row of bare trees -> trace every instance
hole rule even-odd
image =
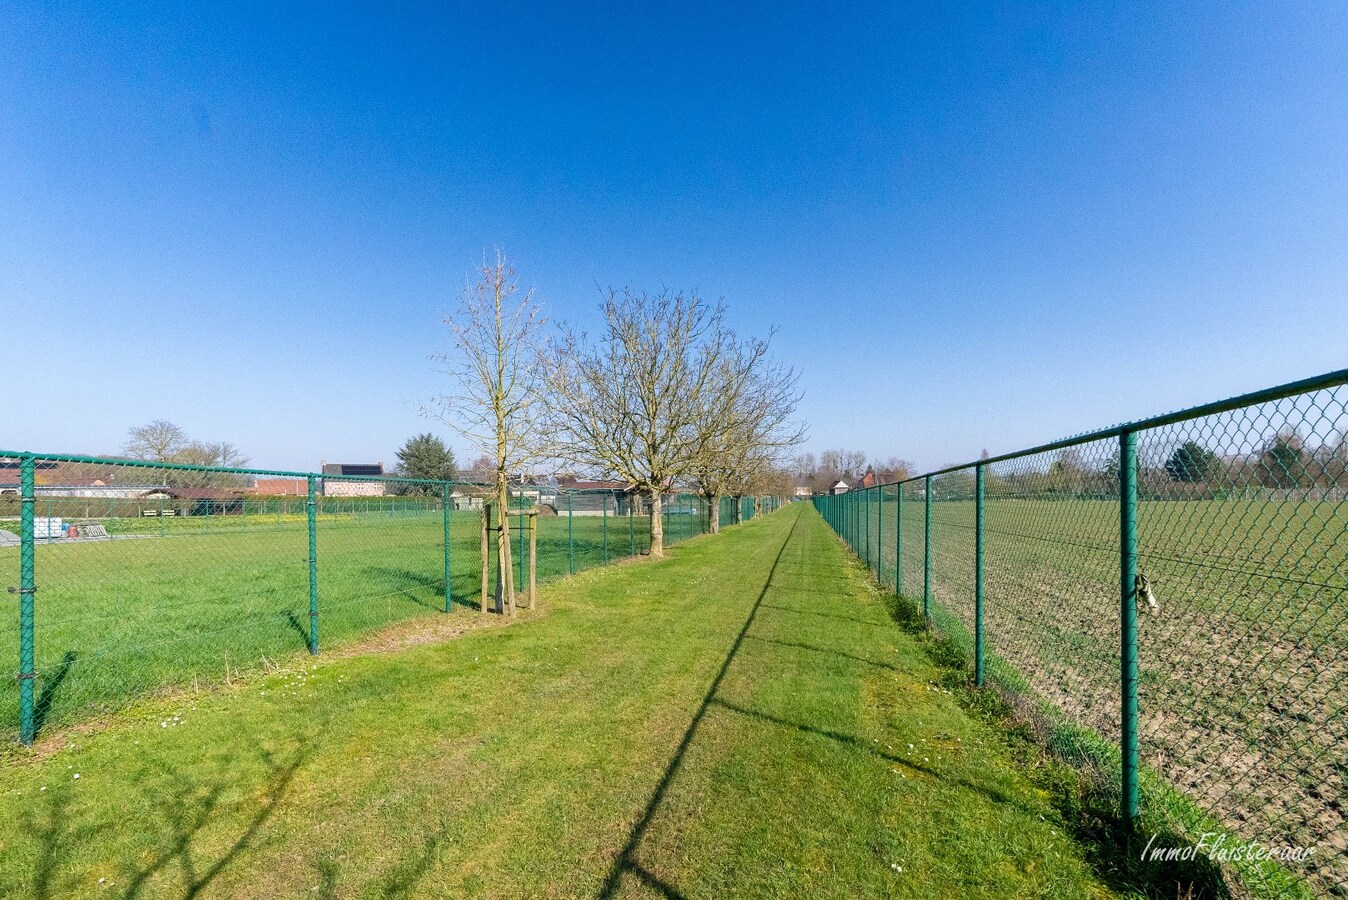
[[[869,472],[875,475],[878,484],[890,483],[911,477],[915,473],[914,464],[894,456],[869,460],[866,453],[860,451],[838,449],[821,451],[817,456],[813,453],[803,453],[795,457],[790,466],[790,473],[797,483],[808,488],[814,493],[826,492],[831,486],[840,480],[847,481],[849,485]]]
[[[508,509],[511,479],[562,469],[599,478],[618,479],[650,499],[652,556],[664,555],[662,504],[666,492],[694,487],[711,502],[713,532],[721,495],[742,496],[778,478],[780,459],[804,438],[804,427],[793,419],[800,396],[796,371],[770,356],[770,338],[741,337],[727,326],[723,303],[709,303],[692,293],[608,290],[600,307],[603,323],[594,336],[565,324],[550,329],[532,290],[521,291],[517,274],[500,251],[465,288],[461,305],[445,319],[452,340],[449,352],[435,357],[454,387],[423,408],[467,439],[493,461],[492,481],[497,509]],[[498,611],[514,613],[510,540],[503,523],[494,530],[500,577],[496,590]]]

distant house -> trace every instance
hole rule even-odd
[[[874,487],[879,483],[879,479],[873,469],[868,467],[865,473],[862,477],[853,487],[855,489],[866,489]]]
[[[36,461],[34,465],[35,473],[34,495],[38,497],[97,499],[108,500],[137,498],[155,485],[139,481],[127,483],[108,483],[101,479],[88,477],[66,465],[49,461]],[[21,488],[21,463],[16,460],[2,460],[0,464],[0,495],[19,495]],[[140,475],[141,469],[123,469],[127,474]]]
[[[572,492],[569,507],[576,516],[602,514],[625,516],[629,514],[641,514],[645,507],[640,494],[635,487],[624,481],[602,480],[579,480],[569,477],[561,480],[558,486],[562,492]],[[569,504],[567,497],[559,495],[557,499],[559,513]]]
[[[381,480],[349,480],[345,478],[323,478],[322,495],[331,497],[382,496],[386,494],[386,483]],[[321,466],[321,473],[326,476],[353,476],[359,478],[379,479],[385,474],[382,463],[368,464],[331,464],[323,462]]]
[[[295,478],[280,477],[276,478],[257,478],[252,490],[257,496],[306,496],[308,489],[308,480],[304,478]]]
[[[830,486],[827,493],[831,496],[844,494],[848,492],[850,488],[847,482],[843,479],[839,479]]]
[[[809,498],[813,493],[811,489],[808,485],[796,485],[794,489],[794,496],[798,498]]]

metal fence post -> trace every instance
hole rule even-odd
[[[315,482],[314,475],[307,478],[307,507],[309,582],[309,652],[313,655],[318,654],[318,608],[316,518]]]
[[[35,464],[31,453],[20,457],[20,505],[21,517],[20,536],[21,542],[20,561],[19,610],[19,671],[17,675],[20,692],[20,739],[23,744],[32,745],[36,730],[34,697],[35,665],[34,628],[36,584],[35,579],[35,540],[34,536]]]
[[[525,560],[526,518],[523,505],[524,499],[521,489],[519,525],[519,549],[518,551],[520,559],[518,567],[519,575],[516,585],[516,595],[518,595],[522,589],[525,582]]]
[[[864,555],[868,568],[871,568],[870,514],[871,500],[872,489],[867,488],[864,493],[865,499],[863,514],[864,516],[864,533],[865,551]]]
[[[568,492],[567,497],[568,523],[568,575],[575,575],[574,556],[573,523],[574,519],[572,499],[572,495]]]
[[[876,540],[877,554],[877,581],[882,585],[884,584],[883,555],[884,488],[881,484],[877,489],[877,536]]]
[[[607,517],[607,504],[608,494],[601,495],[602,509],[603,543],[605,565],[609,562],[609,550]]]
[[[924,574],[923,603],[924,617],[929,623],[931,616],[931,542],[932,521],[931,508],[932,501],[931,476],[927,475],[925,479],[924,491],[925,497],[924,515],[925,519],[924,530]]]
[[[484,499],[481,506],[480,525],[481,590],[479,611],[483,613],[487,611],[488,603],[490,567],[489,562],[489,539],[491,512],[491,504]]]
[[[445,612],[448,613],[453,607],[453,597],[449,585],[449,484],[447,480],[443,489],[443,505],[445,505]]]
[[[902,596],[902,499],[904,486],[901,481],[897,486],[896,501],[896,533],[895,540],[896,552],[895,575],[895,591],[896,595]]]
[[[634,522],[634,503],[629,500],[628,507],[629,536],[630,556],[635,557],[636,553]]]
[[[1138,768],[1139,758],[1138,735],[1138,697],[1137,586],[1137,477],[1136,432],[1124,431],[1120,436],[1120,533],[1121,665],[1121,813],[1124,821],[1130,828],[1139,814]]]
[[[529,545],[528,592],[528,609],[533,610],[536,606],[537,574],[537,527],[538,513],[537,508],[528,515]]]
[[[975,685],[981,688],[984,684],[984,496],[985,492],[984,465],[980,462],[976,467],[975,491],[976,497],[975,522]]]

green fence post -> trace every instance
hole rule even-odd
[[[1125,824],[1131,829],[1139,813],[1138,765],[1139,761],[1138,732],[1138,676],[1137,599],[1136,595],[1138,559],[1136,519],[1137,509],[1137,461],[1135,432],[1125,431],[1120,436],[1120,553],[1121,643],[1121,746],[1122,776],[1121,814]]]
[[[975,685],[981,688],[984,684],[984,465],[980,462],[976,467],[975,548]]]
[[[519,556],[517,588],[517,596],[525,583],[525,553],[526,527],[526,518],[523,514],[524,506],[523,488],[521,489],[520,504],[520,514],[517,518],[519,523]]]
[[[19,671],[17,675],[20,693],[20,739],[23,744],[32,745],[35,735],[34,682],[36,678],[34,636],[35,600],[35,540],[34,536],[35,470],[34,456],[29,454],[21,457],[20,468],[20,507],[21,515],[20,538],[19,633]]]
[[[164,502],[162,494],[158,501],[158,513],[159,535],[161,538],[165,536],[164,515]]]
[[[634,524],[634,503],[629,500],[628,507],[629,536],[630,556],[635,557],[636,551]]]
[[[307,480],[307,517],[309,557],[309,599],[310,603],[309,614],[310,623],[309,634],[309,652],[313,655],[318,654],[318,608],[316,518],[315,477],[309,476]]]
[[[604,559],[606,565],[609,561],[609,550],[607,517],[607,494],[601,495],[602,511],[603,541]]]
[[[453,607],[453,595],[449,585],[449,483],[447,480],[443,486],[443,498],[442,503],[445,508],[445,612],[448,613]]]
[[[880,584],[884,585],[883,556],[883,532],[884,510],[884,488],[881,484],[877,489],[877,536],[876,540],[877,552],[877,579]]]
[[[247,497],[241,499],[241,505],[242,527],[246,529],[247,525]]]
[[[924,570],[923,603],[924,617],[929,624],[931,616],[931,542],[932,522],[931,507],[932,501],[931,476],[927,475],[925,479],[924,490],[925,497],[924,516]]]
[[[865,551],[864,556],[868,568],[872,567],[871,561],[870,520],[870,515],[871,497],[872,489],[866,489],[864,493],[865,499],[863,514],[864,516],[864,531]]]
[[[568,527],[568,575],[575,575],[574,558],[573,523],[574,522],[572,499],[572,494],[567,493]]]
[[[897,486],[896,501],[896,535],[895,540],[896,552],[895,575],[895,594],[902,597],[902,499],[904,486],[901,481]]]

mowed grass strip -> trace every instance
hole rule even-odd
[[[667,560],[586,573],[548,586],[542,618],[399,652],[318,660],[241,686],[172,702],[88,735],[72,733],[71,748],[0,771],[0,896],[391,896],[1107,896],[1059,825],[1047,798],[1018,774],[995,730],[970,719],[938,688],[928,657],[890,621],[883,603],[812,510],[799,506],[715,537],[689,542]]]

